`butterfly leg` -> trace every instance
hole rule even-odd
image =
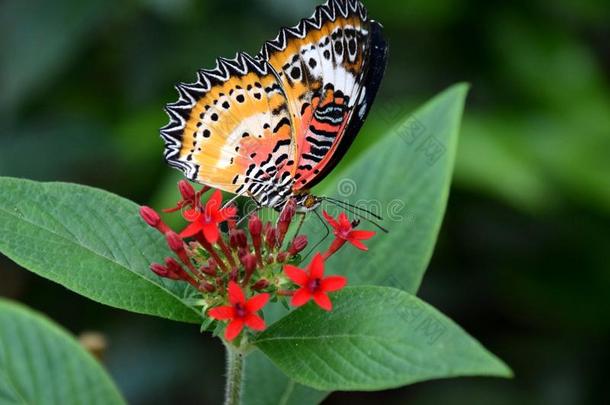
[[[306,213],[297,213],[298,215],[302,215],[301,216],[298,226],[294,235],[295,237],[298,236],[301,229],[304,223],[305,219],[305,217]]]
[[[311,248],[309,250],[303,257],[303,260],[307,259],[311,253],[315,251],[327,238],[330,234],[330,230],[323,218],[319,214],[317,209],[312,211],[323,225],[325,229],[325,233],[323,237]]]

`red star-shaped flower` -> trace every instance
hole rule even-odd
[[[186,238],[194,236],[201,232],[209,243],[215,244],[219,238],[219,232],[218,225],[223,222],[235,216],[237,212],[236,206],[230,206],[222,209],[222,193],[217,189],[207,202],[203,210],[189,213],[187,220],[191,222],[180,234],[181,237]]]
[[[340,276],[334,276],[324,277],[324,260],[322,255],[317,253],[312,260],[306,271],[291,265],[284,265],[284,272],[293,282],[301,287],[293,294],[291,305],[298,307],[303,305],[313,298],[317,305],[329,312],[332,308],[332,303],[327,293],[339,290],[345,286],[347,282],[347,278]]]
[[[347,216],[344,212],[340,213],[337,219],[334,218],[325,211],[323,212],[324,217],[334,230],[334,234],[336,238],[334,245],[340,245],[333,250],[335,251],[344,244],[345,240],[357,248],[367,252],[368,249],[361,241],[370,239],[377,233],[373,231],[357,230],[353,230],[354,226],[349,220]]]
[[[225,338],[230,342],[239,335],[245,326],[257,331],[261,331],[265,329],[265,321],[255,313],[263,308],[269,300],[269,294],[265,293],[254,296],[246,301],[244,293],[237,283],[230,281],[228,287],[228,293],[230,305],[217,307],[213,308],[208,311],[208,315],[212,318],[223,321],[230,320],[225,332]]]

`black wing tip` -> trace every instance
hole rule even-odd
[[[266,61],[273,50],[280,51],[284,50],[287,44],[287,40],[291,38],[303,38],[307,34],[309,26],[318,30],[325,22],[334,21],[340,16],[346,18],[352,14],[358,14],[361,20],[365,22],[369,21],[367,9],[360,0],[327,0],[324,4],[317,6],[311,16],[300,20],[299,23],[291,27],[282,27],[275,38],[264,43],[258,55]]]

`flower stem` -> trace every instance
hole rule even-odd
[[[227,369],[225,397],[225,405],[240,405],[243,381],[243,375],[245,363],[245,355],[238,349],[225,342],[227,361]]]

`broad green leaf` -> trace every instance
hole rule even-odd
[[[378,136],[378,139],[360,140],[354,146],[365,145],[357,150],[353,150],[337,168],[337,173],[332,175],[315,190],[316,195],[333,196],[372,210],[398,221],[387,224],[391,231],[390,235],[381,234],[367,243],[372,249],[367,254],[347,250],[329,262],[329,270],[339,269],[348,275],[351,284],[385,284],[412,292],[416,291],[429,261],[445,208],[451,177],[459,127],[467,86],[457,85],[440,94],[414,113],[401,115],[404,106],[385,106],[382,117],[366,125],[361,136]],[[257,391],[263,382],[259,381],[264,374],[267,389],[261,390],[260,395],[252,397],[272,403],[312,403],[311,393],[298,390],[288,398],[293,402],[281,402],[286,400],[283,394],[301,385],[286,377],[270,362],[255,352],[247,365],[247,390]],[[305,231],[313,241],[317,234],[321,238],[325,231],[313,214],[306,218]],[[397,118],[400,122],[385,134],[381,131],[382,121]],[[435,151],[435,146],[442,146],[440,157]],[[371,226],[363,222],[363,229]],[[319,396],[319,403],[326,394]],[[430,151],[421,145],[428,145]]]
[[[102,405],[125,404],[123,398],[106,372],[92,356],[88,353],[65,331],[44,317],[20,305],[4,300],[0,300],[0,404],[30,404],[61,405],[98,404]]]
[[[347,288],[333,296],[334,307],[332,312],[326,312],[311,303],[294,311],[258,336],[254,343],[283,371],[296,382],[321,390],[374,390],[387,389],[430,379],[466,376],[487,376],[510,377],[512,372],[499,360],[448,318],[416,297],[398,289],[383,287],[362,286]]]
[[[286,375],[279,369],[262,353],[258,349],[246,357],[246,370],[245,383],[243,398],[243,405],[308,405],[320,403],[329,393],[316,390],[297,383]]]
[[[434,98],[414,113],[404,116],[396,126],[377,142],[370,145],[367,151],[358,155],[358,159],[334,176],[315,192],[319,195],[335,197],[367,209],[384,217],[383,225],[389,229],[389,234],[381,233],[366,243],[370,248],[368,253],[357,252],[350,246],[346,247],[328,262],[329,270],[338,271],[347,276],[351,284],[367,284],[386,285],[412,292],[417,291],[432,254],[446,206],[454,163],[457,140],[467,89],[466,85],[460,84],[450,88]],[[309,235],[323,235],[324,229],[311,215],[307,222]],[[375,229],[370,223],[362,222],[360,229]],[[327,203],[324,208],[335,212],[340,211]]]
[[[184,322],[199,322],[200,318],[195,309],[187,304],[191,290],[186,284],[159,278],[149,270],[150,263],[162,261],[170,252],[161,236],[151,229],[139,218],[138,206],[134,203],[110,193],[88,187],[61,183],[43,183],[11,178],[0,178],[0,251],[21,266],[89,298],[104,304],[134,312],[158,316]]]

